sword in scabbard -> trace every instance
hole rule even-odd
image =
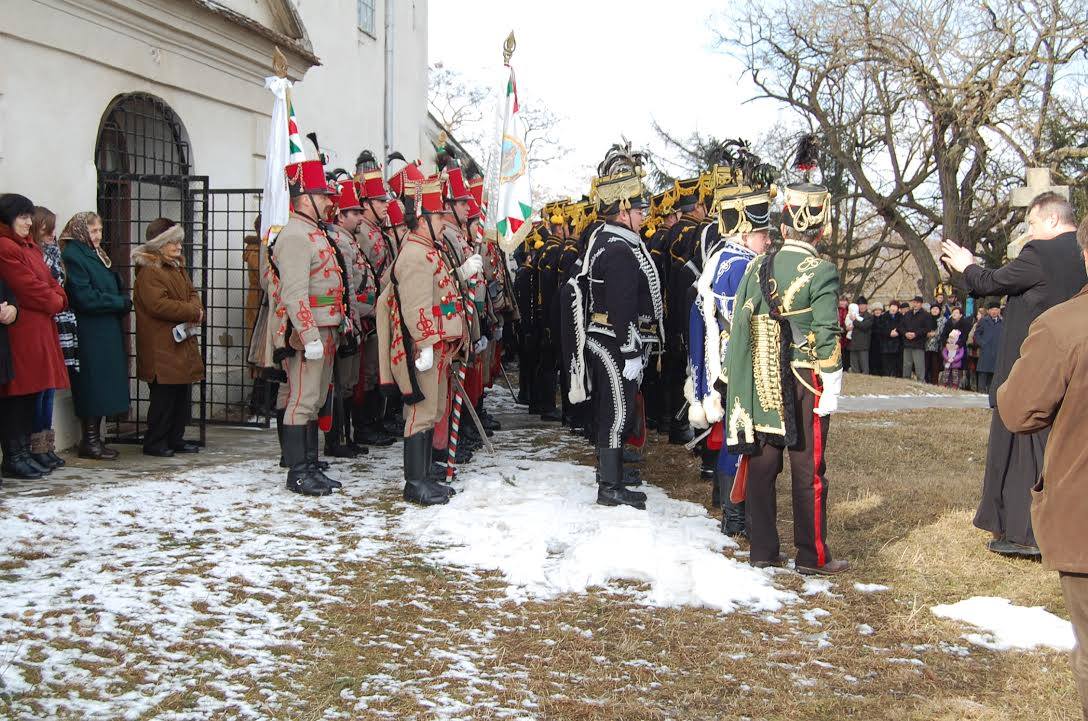
[[[468,409],[470,417],[471,417],[487,452],[493,455],[495,452],[494,448],[472,403],[468,401],[469,397],[465,390],[458,374],[455,369],[451,374],[450,379],[455,391],[460,394],[465,400],[462,407]]]
[[[713,429],[713,424],[711,426],[688,442],[684,444],[684,448],[690,451],[694,449],[701,441],[709,436]]]
[[[518,402],[517,396],[512,389],[512,384],[500,356],[498,363],[507,387],[515,404]]]

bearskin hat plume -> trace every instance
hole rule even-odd
[[[379,164],[371,151],[368,149],[360,152],[356,161],[356,167],[358,171],[371,171],[379,169]]]
[[[598,176],[603,177],[626,171],[633,171],[644,164],[644,155],[640,152],[631,151],[631,142],[625,139],[623,144],[615,143],[607,152],[604,159],[598,166]]]
[[[797,170],[807,175],[817,168],[819,164],[819,139],[815,134],[809,133],[802,136],[799,142],[793,166]]]

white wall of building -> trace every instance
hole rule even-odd
[[[228,19],[211,13],[192,0],[19,0],[19,12],[7,12],[0,35],[0,192],[19,192],[56,212],[60,226],[75,212],[96,209],[97,187],[94,152],[103,115],[115,96],[142,91],[164,99],[183,123],[192,146],[192,174],[209,176],[209,188],[259,187],[263,183],[265,150],[272,97],[263,87],[263,76],[270,73],[269,41]],[[288,0],[295,2],[321,66],[312,68],[296,83],[295,100],[302,132],[316,131],[338,165],[351,169],[358,152],[366,146],[382,157],[384,128],[384,2],[396,3],[396,146],[409,157],[419,156],[426,113],[427,0],[377,0],[375,37],[358,30],[356,0]],[[282,9],[270,9],[267,0],[231,0],[223,4],[260,22],[283,27]],[[59,396],[55,416],[59,443],[67,445],[77,437],[67,393]],[[294,75],[305,63],[289,53]],[[241,251],[241,236],[226,241]]]

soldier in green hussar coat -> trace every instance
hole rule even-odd
[[[788,449],[791,461],[796,567],[803,574],[833,575],[847,570],[849,563],[832,557],[826,541],[826,509],[828,482],[825,473],[825,456],[830,414],[836,409],[841,388],[842,371],[837,304],[839,285],[836,266],[818,256],[817,247],[826,232],[831,201],[826,187],[803,182],[785,188],[782,231],[785,242],[780,250],[757,257],[748,267],[737,296],[726,365],[723,421],[728,451],[743,454],[738,478],[746,477],[746,484],[738,483],[733,497],[746,492],[746,523],[751,544],[750,563],[757,567],[784,565],[776,524],[775,480],[783,467],[783,449]]]

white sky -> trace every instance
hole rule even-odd
[[[609,146],[623,135],[637,148],[656,147],[650,120],[654,119],[678,138],[697,130],[718,137],[740,137],[754,142],[779,117],[775,105],[764,101],[743,103],[755,93],[748,78],[742,79],[741,65],[714,47],[716,36],[712,28],[724,22],[714,18],[724,5],[720,0],[675,0],[670,4],[645,0],[552,0],[546,3],[509,0],[432,0],[429,6],[429,63],[441,62],[475,82],[494,85],[502,74],[502,43],[512,28],[518,43],[511,63],[516,73],[522,106],[543,102],[562,119],[561,134],[571,153],[534,174],[533,183],[574,197],[588,191],[589,179]],[[490,137],[493,121],[490,112],[485,120]]]

